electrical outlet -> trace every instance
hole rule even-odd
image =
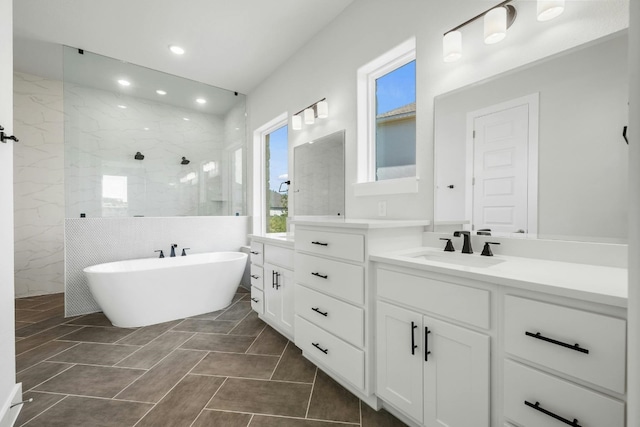
[[[378,204],[378,216],[379,216],[383,217],[387,215],[387,212],[386,201],[379,201]]]

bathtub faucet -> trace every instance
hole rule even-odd
[[[191,248],[184,248],[183,247],[181,256],[186,256],[187,254],[186,255],[186,250],[188,250]]]
[[[170,257],[174,257],[176,256],[175,252],[175,248],[179,245],[176,244],[172,244],[171,247]]]
[[[163,251],[161,250],[156,250],[153,252],[158,252],[160,253],[159,258],[163,258],[165,257]]]

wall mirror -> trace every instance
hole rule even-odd
[[[627,234],[627,200],[628,146],[622,134],[628,119],[627,35],[626,30],[470,86],[435,97],[435,194],[434,231],[447,231],[460,227],[471,230],[492,229],[491,234],[598,242],[625,243]]]
[[[294,147],[294,173],[292,181],[292,186],[295,216],[344,216],[345,198],[344,184],[345,164],[344,149],[345,131],[342,130],[316,140]]]

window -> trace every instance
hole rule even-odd
[[[285,125],[265,135],[265,156],[266,222],[266,233],[287,232],[287,227],[286,221],[288,216],[288,189],[289,185],[288,170],[288,126]]]
[[[358,74],[358,183],[368,183],[396,179],[416,177],[416,61],[415,38],[412,38],[360,68]]]

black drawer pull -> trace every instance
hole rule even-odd
[[[424,344],[425,350],[425,362],[428,362],[428,355],[432,353],[428,350],[428,335],[432,332],[427,328],[429,327],[425,327],[425,346]]]
[[[255,255],[259,255],[259,252],[254,251],[250,251],[251,254]]]
[[[251,300],[256,303],[258,303],[260,300],[257,299],[252,297]]]
[[[411,325],[411,354],[414,355],[415,355],[415,350],[418,346],[415,343],[415,333],[414,335],[415,330],[417,327],[417,326],[412,320]]]
[[[527,336],[551,343],[580,352],[587,354],[589,354],[589,350],[580,347],[578,343],[572,345],[559,341],[549,338],[545,337],[539,332],[535,333],[535,334],[527,331],[525,333]]]
[[[326,246],[328,246],[328,243],[325,243],[317,241],[312,241],[311,243],[315,245]]]
[[[323,279],[327,279],[328,277],[328,275],[323,275],[317,272],[312,272],[311,274],[315,276]]]
[[[256,275],[251,275],[251,278],[255,279],[259,279],[261,277]]]
[[[578,424],[578,419],[573,419],[573,421],[570,421],[556,414],[541,407],[539,401],[533,404],[525,400],[524,404],[555,419],[574,427],[583,427]]]
[[[319,343],[312,343],[312,345],[325,354],[328,354],[328,349],[324,349],[320,347]]]
[[[312,310],[326,317],[328,316],[328,312],[324,312],[320,311],[319,307],[313,307]]]

